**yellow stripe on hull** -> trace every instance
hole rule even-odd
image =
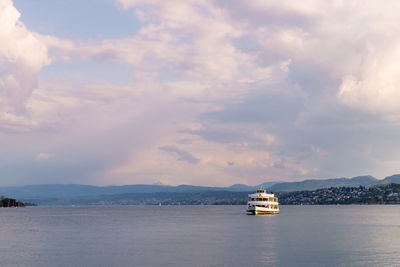
[[[252,213],[254,215],[260,215],[275,214],[279,214],[279,210],[271,211],[254,210],[247,210],[247,212]]]
[[[280,212],[278,211],[255,211],[254,215],[264,215],[271,214],[269,215],[273,214],[277,214]]]

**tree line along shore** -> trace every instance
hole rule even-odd
[[[16,199],[10,198],[6,198],[2,196],[0,198],[0,208],[5,207],[24,207],[25,205],[26,204],[21,201],[17,201]]]

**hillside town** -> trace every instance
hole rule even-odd
[[[318,205],[341,204],[400,204],[400,184],[387,184],[389,185],[384,185],[369,187],[362,186],[356,187],[334,187],[309,191],[282,192],[277,194],[281,205]]]
[[[334,187],[322,189],[303,191],[281,192],[276,193],[279,199],[280,205],[323,205],[346,204],[400,204],[400,184],[393,184],[382,185],[367,187],[363,186],[353,187]],[[200,192],[179,192],[143,194],[129,194],[114,196],[109,196],[95,200],[90,204],[99,205],[179,205],[246,205],[248,192],[209,191],[202,191]]]

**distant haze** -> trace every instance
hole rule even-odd
[[[185,184],[215,186],[229,186],[233,184],[255,185],[275,181],[299,181],[316,178],[352,177],[363,174],[370,174],[381,179],[399,171],[400,159],[400,88],[400,32],[398,15],[400,11],[398,1],[283,1],[154,0],[20,1],[0,0],[0,185],[57,184],[121,185],[162,183],[168,185]]]

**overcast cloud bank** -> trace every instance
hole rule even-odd
[[[127,25],[118,30],[127,34],[122,38],[100,38],[88,36],[68,39],[46,31],[46,26],[57,22],[50,18],[34,17],[35,4],[16,10],[11,0],[0,0],[0,131],[2,149],[0,174],[6,184],[60,183],[111,184],[128,184],[161,182],[165,184],[230,185],[235,183],[258,184],[262,182],[282,180],[302,180],[306,178],[353,176],[367,173],[380,178],[399,171],[399,134],[400,110],[398,105],[400,68],[397,63],[400,47],[398,20],[400,4],[395,1],[362,3],[358,1],[305,1],[298,3],[275,1],[162,1],[118,0],[113,3],[116,12],[134,17],[137,25]],[[42,26],[35,29],[24,23],[24,12],[30,12],[30,22],[41,21]],[[97,12],[94,5],[85,19],[89,21]],[[64,33],[70,28],[67,24],[59,26]],[[64,12],[73,12],[78,6],[71,6]]]

